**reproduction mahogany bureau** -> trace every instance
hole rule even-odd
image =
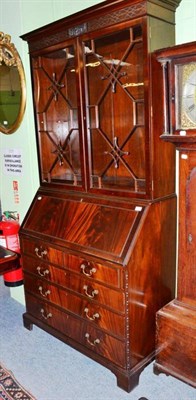
[[[155,350],[155,312],[174,297],[175,277],[176,239],[175,151],[172,145],[161,141],[159,137],[163,124],[162,104],[159,100],[163,91],[161,66],[152,54],[156,49],[174,44],[175,38],[175,12],[180,0],[110,0],[21,36],[29,45],[40,178],[40,187],[35,196],[20,229],[21,250],[23,262],[26,309],[24,316],[24,326],[29,329],[35,324],[108,368],[116,375],[118,385],[126,391],[132,390],[137,383],[142,370],[153,359]]]

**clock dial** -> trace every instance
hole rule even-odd
[[[178,65],[178,79],[177,102],[177,107],[176,112],[177,110],[176,120],[178,121],[177,128],[185,130],[190,129],[196,129],[196,62],[190,62],[190,63]]]
[[[194,68],[195,67],[188,77],[184,85],[183,92],[182,105],[184,109],[184,111],[188,118],[195,124],[196,124],[196,64],[193,64]]]

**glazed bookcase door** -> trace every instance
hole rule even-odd
[[[77,187],[82,185],[80,151],[81,150],[79,134],[79,125],[76,75],[76,53],[74,44],[59,49],[48,51],[41,55],[32,58],[32,65],[34,85],[34,97],[36,114],[39,149],[40,174],[42,183],[57,184],[64,184]]]
[[[84,41],[84,45],[86,92],[87,126],[90,160],[90,190],[110,191],[115,192],[139,193],[144,194],[146,190],[146,135],[144,123],[144,53],[142,26],[138,24],[123,30]]]

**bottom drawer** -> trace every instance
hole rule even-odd
[[[26,294],[26,305],[28,313],[67,336],[71,338],[96,353],[106,358],[121,367],[126,368],[126,359],[125,342],[117,339],[95,328],[89,323],[82,319],[76,318],[61,310],[43,301],[38,301],[37,298],[29,294]]]
[[[103,306],[95,302],[90,300],[84,296],[80,296],[73,292],[70,292],[64,288],[57,286],[52,285],[51,283],[41,279],[37,278],[28,274],[24,271],[24,279],[26,290],[26,292],[30,293],[38,297],[38,301],[46,300],[54,304],[71,313],[83,318],[88,322],[90,321],[96,325],[97,325],[97,328],[102,329],[106,331],[110,334],[113,334],[121,339],[125,339],[125,317],[107,309]]]

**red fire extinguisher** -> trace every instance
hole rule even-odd
[[[17,253],[20,253],[19,235],[18,234],[20,226],[18,221],[18,217],[15,214],[15,212],[5,211],[2,216],[2,220],[0,222],[0,245],[4,247]],[[21,266],[17,269],[13,271],[5,273],[4,276],[4,283],[6,286],[13,287],[19,286],[23,284],[23,277],[22,270]]]

